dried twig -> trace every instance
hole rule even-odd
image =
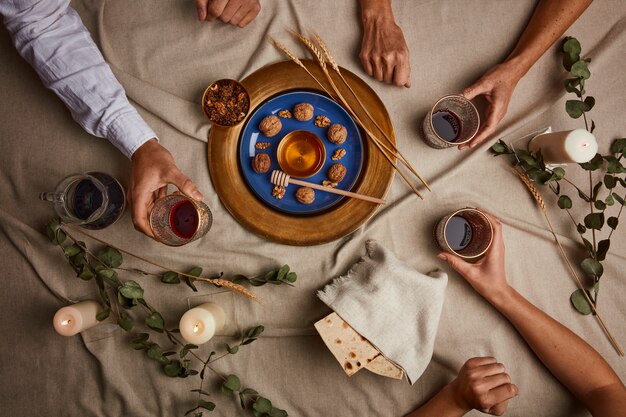
[[[597,310],[595,305],[590,298],[585,289],[579,276],[571,264],[559,240],[548,215],[545,203],[535,186],[532,183],[527,176],[516,169],[512,169],[515,174],[519,177],[526,186],[534,198],[537,204],[540,208],[548,224],[550,230],[559,249],[561,256],[565,261],[578,287],[581,291],[591,308],[593,313],[606,335],[617,352],[619,356],[625,356],[619,344],[608,329],[604,321]]]
[[[376,137],[364,124],[356,114],[339,91],[326,68],[326,62],[321,52],[312,42],[296,32],[291,31],[294,35],[303,42],[316,58],[325,76],[332,88],[332,92],[317,79],[296,56],[283,45],[272,39],[275,46],[288,56],[294,62],[306,71],[309,76],[315,80],[315,81],[326,93],[340,101],[353,118],[366,132],[374,144],[388,161],[400,174],[417,196],[423,199],[422,196],[409,179],[399,168],[395,162],[391,158],[396,156],[393,151],[380,142]]]
[[[380,131],[387,142],[395,151],[400,161],[416,176],[417,176],[427,189],[432,192],[432,190],[428,184],[415,169],[395,145],[386,131],[379,124],[362,102],[350,84],[343,75],[337,63],[331,54],[329,49],[321,37],[316,32],[313,35],[316,42],[322,50],[327,61],[331,68],[337,73],[352,95],[356,100],[361,108],[376,127]]]
[[[216,278],[206,278],[194,276],[183,272],[178,271],[135,254],[115,246],[84,231],[78,228],[72,227],[69,225],[64,225],[75,231],[95,241],[108,246],[119,251],[120,252],[162,269],[173,272],[182,276],[205,282],[207,282],[219,287],[224,287],[241,294],[256,301],[259,301],[258,297],[251,291],[240,285],[227,280]]]

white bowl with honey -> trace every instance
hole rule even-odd
[[[297,130],[289,133],[282,138],[278,146],[277,153],[277,159],[282,171],[293,177],[300,178],[308,178],[318,173],[322,168],[325,162],[326,156],[326,151],[323,142],[318,136],[311,132],[304,130]]]

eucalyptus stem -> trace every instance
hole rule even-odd
[[[621,205],[619,210],[617,216],[616,216],[618,220],[621,215],[622,211],[624,207],[624,205]],[[615,229],[610,228],[612,229],[611,230],[609,234],[608,239],[610,240],[611,237]],[[624,196],[624,199],[626,199],[626,193]]]
[[[592,171],[589,171],[589,178],[590,194],[591,198],[589,203],[590,207],[590,213],[594,215],[593,202],[594,198],[593,193],[593,188]],[[592,228],[593,247],[593,251],[592,255],[593,259],[597,260],[597,252],[596,237],[595,230],[596,229]]]

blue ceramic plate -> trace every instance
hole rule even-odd
[[[317,135],[323,141],[326,151],[326,160],[321,170],[313,176],[301,180],[322,185],[322,181],[328,179],[326,173],[329,167],[337,162],[344,164],[347,170],[346,175],[336,188],[349,190],[354,186],[360,174],[364,157],[362,137],[358,128],[347,112],[337,103],[325,96],[316,93],[304,91],[292,91],[275,96],[257,107],[242,130],[239,146],[239,160],[243,175],[248,185],[257,197],[271,207],[279,211],[292,214],[312,214],[328,209],[339,202],[343,197],[339,195],[315,190],[315,201],[309,206],[296,201],[295,194],[299,186],[290,183],[283,198],[278,200],[272,196],[273,186],[270,181],[271,172],[280,168],[277,161],[277,148],[282,138],[293,130],[307,130]],[[278,115],[279,110],[288,110],[293,113],[293,106],[303,102],[309,102],[314,108],[314,116],[311,120],[304,122],[291,118],[280,118],[283,127],[278,134],[270,138],[265,137],[258,129],[259,124],[263,118],[269,115]],[[347,128],[347,139],[342,145],[336,145],[329,141],[326,136],[328,128],[321,128],[314,125],[315,118],[320,114],[329,118],[331,123],[340,123]],[[267,153],[271,160],[271,168],[267,173],[259,174],[252,169],[252,160],[257,152]],[[346,149],[346,155],[339,161],[331,161],[334,151],[339,148]],[[256,142],[270,142],[271,146],[263,151],[255,148]]]

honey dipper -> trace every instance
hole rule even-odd
[[[384,200],[352,192],[316,184],[294,179],[284,172],[279,170],[273,170],[270,180],[272,184],[287,188],[290,183],[293,184],[311,188],[322,191],[337,194],[370,202],[378,204],[384,204],[388,203]]]

